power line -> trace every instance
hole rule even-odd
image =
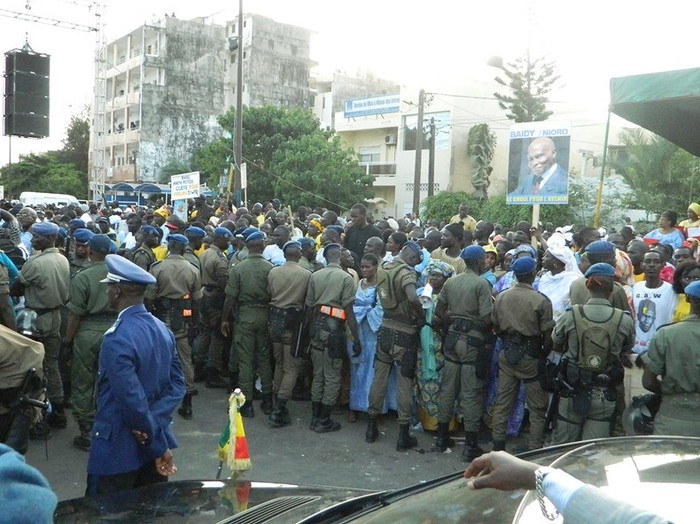
[[[95,26],[91,26],[42,16],[0,8],[0,16],[38,23],[66,29],[83,31],[88,32],[97,32],[99,29]]]

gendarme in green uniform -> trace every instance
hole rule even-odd
[[[210,370],[208,379],[219,377],[223,368],[223,353],[225,341],[220,329],[221,317],[229,271],[229,263],[225,255],[220,248],[213,244],[202,253],[200,260],[202,277],[203,295],[200,314],[200,330],[199,349],[196,359],[197,366],[206,367]]]
[[[252,403],[256,362],[262,385],[262,393],[267,398],[272,399],[272,375],[268,326],[270,296],[267,287],[267,277],[273,266],[258,253],[248,253],[247,257],[231,267],[225,292],[236,301],[236,309],[234,313],[234,340],[229,361],[230,372],[238,373],[240,387],[247,400]]]
[[[72,412],[79,426],[88,430],[92,427],[95,413],[95,401],[94,392],[97,373],[99,353],[104,333],[115,321],[117,313],[109,307],[106,294],[107,284],[99,282],[106,277],[108,272],[106,264],[103,260],[93,262],[91,266],[75,274],[71,281],[69,301],[67,307],[70,313],[80,317],[78,329],[73,339],[73,355],[71,373],[71,400],[73,405]]]
[[[664,326],[658,329],[650,343],[648,354],[648,370],[662,377],[661,385],[662,401],[658,412],[654,420],[654,434],[700,437],[700,371],[697,366],[700,359],[700,318],[695,314],[690,314],[681,322]]]
[[[583,277],[572,282],[570,289],[570,301],[571,305],[586,304],[590,298],[590,293],[586,286],[586,278]],[[610,297],[610,302],[613,307],[625,311],[629,311],[630,307],[624,287],[615,281],[612,293]]]
[[[504,341],[504,350],[499,353],[499,368],[497,398],[493,407],[493,425],[492,432],[494,444],[499,443],[505,444],[507,424],[517,398],[521,380],[525,383],[530,422],[529,449],[538,449],[543,446],[545,418],[549,396],[541,387],[538,379],[540,363],[546,356],[543,347],[543,336],[554,327],[554,323],[551,302],[545,295],[534,290],[530,284],[518,282],[511,288],[499,294],[493,307],[492,315],[494,330]]]
[[[574,398],[561,398],[559,408],[557,424],[552,436],[552,444],[556,444],[588,439],[610,437],[611,421],[615,407],[614,388],[590,386],[590,407],[586,409],[577,408]],[[559,320],[552,334],[552,341],[555,346],[563,344],[567,348],[563,356],[574,363],[578,362],[579,348],[573,310],[569,307]],[[610,351],[609,362],[618,363],[622,352],[630,350],[634,346],[635,335],[634,322],[626,311],[622,318]],[[593,322],[603,322],[611,318],[614,309],[606,298],[591,298],[583,307],[583,314]],[[578,394],[579,389],[575,383],[571,384]]]

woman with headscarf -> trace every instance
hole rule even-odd
[[[688,206],[687,213],[687,219],[680,222],[678,226],[683,227],[682,228],[688,238],[688,228],[700,228],[700,204],[696,203],[692,203]]]
[[[552,303],[553,315],[555,322],[559,319],[570,304],[570,297],[569,292],[572,282],[583,276],[579,268],[573,253],[565,244],[563,236],[555,233],[548,242],[548,248],[542,260],[542,266],[545,271],[539,278],[539,282],[534,287],[550,299]]]
[[[529,256],[533,258],[537,258],[537,252],[530,244],[521,244],[517,247],[507,252],[504,258],[510,257],[511,261],[524,256]],[[506,290],[513,286],[516,282],[514,275],[509,266],[508,267],[508,271],[498,280],[494,286],[494,294],[497,294]]]
[[[325,229],[321,222],[320,218],[310,218],[309,222],[306,236],[315,240],[317,250],[321,250],[321,237],[324,230]]]
[[[671,322],[674,323],[684,320],[690,313],[690,303],[686,301],[685,289],[690,283],[695,281],[700,280],[700,263],[693,260],[680,264],[676,269],[672,283],[674,291],[678,294],[678,301]]]
[[[429,295],[432,301],[429,308],[425,308],[426,320],[427,325],[422,327],[420,332],[421,344],[421,351],[419,351],[416,372],[418,415],[424,430],[433,431],[437,429],[438,422],[437,417],[439,397],[441,386],[445,358],[442,349],[442,337],[430,327],[434,314],[435,305],[439,294],[446,280],[454,274],[454,270],[452,266],[441,260],[430,260],[422,274],[428,283],[425,288],[420,288],[416,291],[421,297],[427,288],[431,287]]]

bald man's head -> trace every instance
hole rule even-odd
[[[556,150],[554,142],[550,138],[544,137],[538,137],[531,142],[528,148],[528,163],[533,173],[538,176],[541,176],[556,163]]]

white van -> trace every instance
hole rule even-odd
[[[54,204],[57,207],[63,207],[70,204],[79,205],[78,199],[72,195],[51,193],[31,192],[21,192],[19,199],[23,206],[35,206],[39,204],[48,205]]]

